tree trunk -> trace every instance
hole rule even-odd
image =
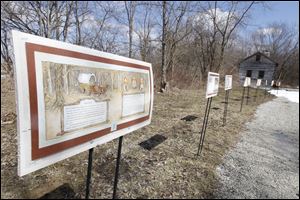
[[[79,18],[78,9],[79,9],[78,7],[78,3],[79,2],[75,1],[75,15],[76,31],[76,43],[77,45],[81,45],[81,30]]]
[[[56,1],[54,2],[55,8],[55,12],[56,10],[55,17],[56,22],[55,20],[55,27],[56,25],[55,30],[55,36],[56,40],[59,40],[60,36],[60,21],[58,13],[59,13],[58,6],[58,2]]]
[[[160,90],[161,92],[165,92],[167,89],[167,78],[166,73],[167,69],[165,63],[165,55],[166,37],[166,5],[166,1],[163,1],[163,19],[162,36],[162,55],[161,72],[161,86]]]
[[[129,58],[132,58],[132,41],[133,27],[133,16],[131,16],[129,22]]]

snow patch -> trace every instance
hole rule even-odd
[[[282,89],[280,90],[270,90],[269,92],[274,95],[278,97],[284,97],[288,99],[289,101],[299,103],[299,90],[297,91],[290,91]]]

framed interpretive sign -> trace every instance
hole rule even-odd
[[[217,96],[218,92],[219,84],[219,74],[217,73],[209,72],[208,75],[207,80],[206,97],[207,98],[214,97],[212,96]]]
[[[18,172],[20,176],[24,175],[99,145],[107,142],[150,124],[152,115],[153,97],[153,84],[152,65],[148,63],[87,48],[19,32],[12,31],[15,60],[16,89],[18,121],[19,168]]]
[[[243,87],[249,87],[251,84],[251,78],[249,77],[245,77],[244,83]]]
[[[226,75],[225,78],[225,90],[229,90],[232,89],[232,75]]]
[[[262,79],[257,79],[257,81],[256,86],[259,87],[261,86]]]

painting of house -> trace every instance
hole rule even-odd
[[[265,54],[260,52],[256,52],[242,60],[239,64],[239,74],[240,82],[241,86],[244,82],[246,76],[251,78],[251,86],[256,86],[257,79],[262,79],[262,86],[266,86],[265,84],[267,79],[267,86],[270,86],[273,79],[274,79],[274,75],[278,64],[268,56]]]

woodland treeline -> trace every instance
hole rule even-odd
[[[239,61],[249,55],[257,51],[263,52],[267,51],[271,58],[279,64],[276,76],[284,85],[298,85],[299,79],[299,28],[282,23],[275,22],[266,27],[257,26],[252,32],[245,32],[251,18],[255,18],[252,11],[262,6],[267,13],[270,8],[267,3],[251,1],[240,2],[234,1],[219,2],[215,1],[200,2],[196,1],[117,1],[113,2],[107,1],[26,1],[1,1],[1,73],[6,73],[13,76],[13,58],[11,34],[10,30],[14,29],[28,33],[75,44],[99,50],[138,59],[152,63],[154,72],[156,89],[163,92],[172,87],[186,88],[199,86],[205,80],[208,71],[237,75]]]

